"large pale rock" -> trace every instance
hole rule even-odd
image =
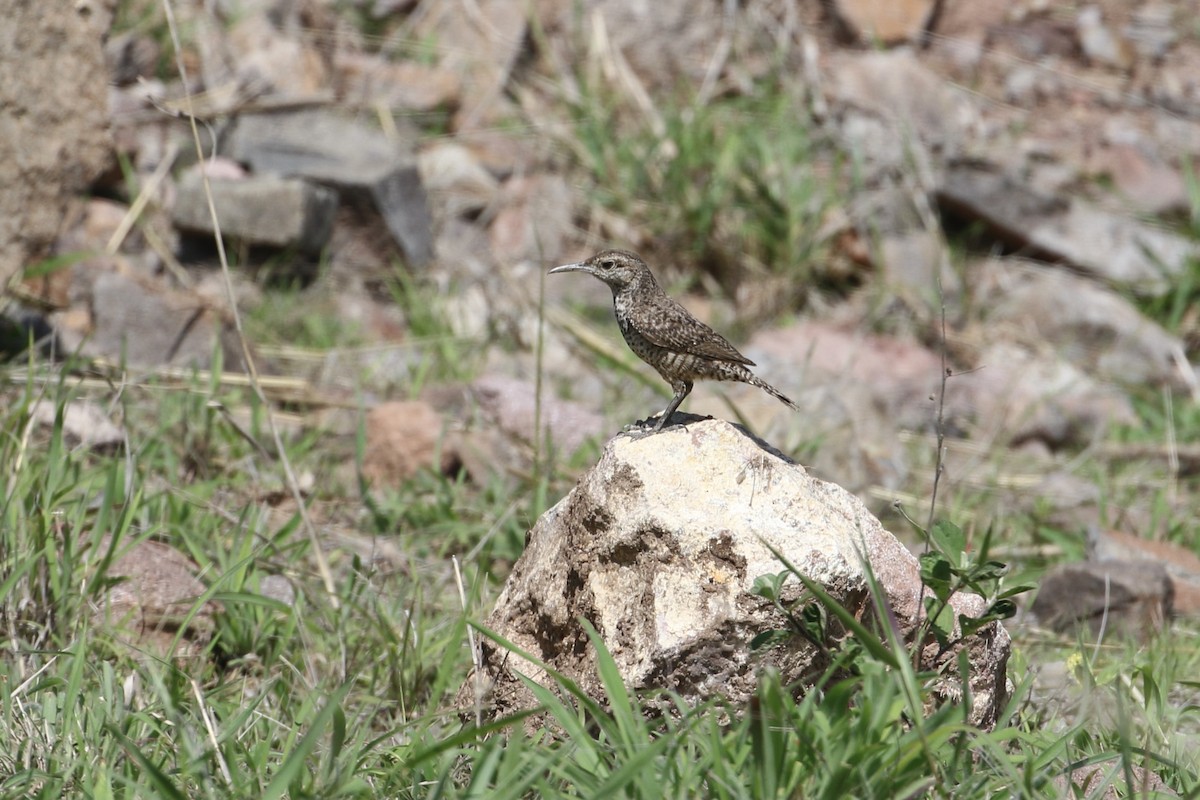
[[[751,698],[760,668],[779,668],[785,682],[800,681],[825,665],[818,650],[797,636],[776,648],[752,653],[749,642],[761,632],[788,627],[772,606],[750,592],[757,577],[784,569],[768,548],[774,547],[868,624],[877,624],[862,565],[865,557],[879,580],[902,636],[913,635],[921,597],[917,560],[853,496],[837,486],[811,478],[804,469],[727,422],[712,420],[674,427],[644,439],[619,436],[609,442],[598,464],[583,476],[574,490],[539,519],[486,625],[577,682],[592,696],[603,696],[591,649],[580,621],[586,618],[598,629],[630,689],[669,688],[693,703],[719,694],[741,703]],[[946,669],[943,689],[948,697],[962,691],[953,678],[957,654],[965,649],[971,661],[972,722],[991,726],[1008,694],[1005,668],[1011,642],[1003,627],[992,623],[938,656],[935,644],[925,649],[922,669]],[[483,654],[484,681],[467,680],[458,698],[461,708],[473,707],[476,685],[489,684],[488,713],[504,713],[536,705],[517,673],[550,685],[545,671],[511,652],[486,644]],[[953,600],[957,613],[976,616],[985,610],[982,598],[965,594]],[[785,599],[800,596],[800,584],[793,579],[784,588]],[[847,635],[835,622],[828,632],[834,641]]]

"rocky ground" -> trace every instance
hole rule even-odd
[[[253,358],[270,398],[347,465],[360,410],[365,411],[364,473],[375,486],[402,485],[427,466],[485,483],[491,474],[528,474],[550,450],[563,463],[661,405],[663,387],[627,354],[606,311],[607,289],[578,275],[543,279],[547,268],[613,245],[639,250],[673,292],[759,364],[758,372],[803,406],[798,416],[748,386],[698,386],[685,410],[737,418],[822,478],[852,490],[899,533],[908,532],[896,508],[924,520],[936,485],[939,511],[975,533],[993,526],[1007,559],[1036,568],[1061,561],[1034,609],[1040,622],[1065,629],[1111,605],[1117,583],[1134,622],[1200,613],[1200,567],[1195,559],[1197,354],[1200,350],[1198,197],[1192,165],[1200,154],[1200,2],[859,2],[595,2],[500,0],[174,4],[180,51],[158,2],[25,8],[20,28],[52,33],[0,51],[0,61],[23,76],[0,87],[7,106],[26,112],[5,122],[24,159],[3,158],[0,252],[7,324],[18,342],[32,329],[47,359],[79,352],[100,373],[173,376],[177,367],[242,371]],[[87,444],[120,441],[119,420],[81,414],[77,436]],[[225,238],[228,282],[212,241],[217,224]],[[328,468],[334,485],[354,486],[353,469]],[[251,320],[245,349],[234,308]],[[322,337],[320,323],[352,340]]]

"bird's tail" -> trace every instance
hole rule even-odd
[[[799,411],[800,407],[792,400],[777,389],[756,376],[752,376],[752,380],[748,381],[752,385],[762,389],[786,405],[794,410]]]

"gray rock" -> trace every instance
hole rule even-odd
[[[1004,81],[1005,98],[1008,102],[1025,106],[1031,106],[1038,101],[1056,97],[1063,88],[1063,75],[1066,70],[1060,62],[1052,57],[1048,57],[1036,65],[1028,64],[1017,64],[1009,71]]]
[[[1200,255],[1200,248],[1186,239],[1167,230],[1141,222],[1129,216],[1103,210],[1078,199],[1072,199],[1065,214],[1035,225],[1029,232],[1029,241],[1034,248],[1052,254],[1059,254],[1068,261],[1106,280],[1125,285],[1136,291],[1157,295],[1165,293],[1174,285],[1174,281],[1187,267],[1190,260]]]
[[[431,147],[419,153],[419,165],[421,177],[435,206],[442,209],[441,219],[477,214],[493,204],[499,192],[499,182],[479,161],[470,149],[460,144],[446,142]]]
[[[1178,365],[1184,361],[1183,342],[1143,315],[1128,299],[1090,279],[1069,272],[1017,259],[992,259],[971,272],[971,284],[975,292],[974,302],[984,311],[984,319],[993,332],[1001,332],[1032,347],[1048,347],[1084,372],[1128,386],[1147,383],[1156,385],[1171,384],[1187,391],[1191,384],[1180,375]]]
[[[1126,199],[1133,210],[1149,215],[1186,214],[1190,209],[1191,201],[1183,174],[1165,161],[1154,149],[1152,144],[1139,137],[1131,142],[1115,142],[1107,149],[1104,167],[1112,177],[1117,191]]]
[[[205,366],[210,363],[214,344],[220,334],[221,324],[216,314],[198,297],[157,287],[114,272],[106,272],[96,278],[92,291],[92,335],[83,341],[82,350],[87,355],[100,356],[138,366],[153,366],[164,364]],[[235,369],[240,362],[235,350],[226,348],[225,369]]]
[[[560,1],[541,5],[553,9],[551,13],[542,15],[541,23],[564,34],[557,37],[549,37],[553,46],[566,47],[573,41],[598,43],[593,48],[603,47],[604,58],[610,58],[608,52],[619,53],[622,60],[626,60],[640,81],[650,89],[677,88],[682,81],[700,85],[711,67],[726,21],[713,5],[700,14],[693,0],[658,0],[652,3],[641,0],[584,0],[578,3]],[[739,38],[765,43],[766,38],[748,14],[740,20]],[[565,63],[572,63],[572,58],[582,59],[584,52],[582,48],[576,53],[563,52],[558,55]]]
[[[382,216],[389,231],[407,260],[414,265],[425,265],[432,256],[431,216],[412,148],[389,140],[384,134],[354,119],[321,109],[242,115],[227,138],[224,154],[249,165],[253,171],[305,178],[336,188],[346,201],[372,203]]]
[[[1067,262],[1098,277],[1149,294],[1167,293],[1174,278],[1186,269],[1190,259],[1200,254],[1200,248],[1182,237],[1125,216],[1106,211],[1078,199],[1065,200],[1035,192],[1023,180],[988,167],[969,164],[951,166],[938,190],[938,201],[945,209],[988,224],[998,237],[1037,256]]]
[[[562,176],[551,174],[539,174],[512,178],[504,184],[502,207],[496,214],[489,229],[491,248],[497,260],[503,263],[530,261],[541,264],[558,261],[564,252],[569,239],[576,231],[574,223],[574,191]]]
[[[958,151],[966,127],[974,122],[978,113],[969,100],[932,71],[920,63],[914,54],[906,49],[897,51],[841,54],[830,67],[830,100],[833,107],[849,107],[870,114],[885,123],[892,136],[901,138],[896,144],[903,146],[914,140],[949,157]]]
[[[1044,577],[1031,610],[1041,624],[1060,632],[1072,631],[1082,626],[1096,636],[1103,631],[1108,635],[1142,638],[1162,629],[1170,619],[1173,609],[1173,588],[1163,564],[1150,561],[1110,560],[1060,566]]]
[[[1093,527],[1088,530],[1087,549],[1089,561],[1102,562],[1116,560],[1149,561],[1161,564],[1167,572],[1172,585],[1174,613],[1194,617],[1200,615],[1200,557],[1191,549],[1174,543],[1143,538],[1130,533]]]
[[[270,574],[262,577],[259,583],[259,592],[262,596],[290,607],[295,605],[297,594],[295,587],[290,579],[284,575],[276,574]]]
[[[110,420],[107,413],[96,404],[85,400],[75,400],[66,404],[63,410],[62,432],[69,444],[99,450],[116,448],[125,442],[126,432]],[[30,418],[45,427],[54,425],[58,410],[53,402],[46,400],[39,400],[30,407]]]
[[[304,29],[299,25],[291,26],[284,22],[287,33],[279,29],[272,18],[280,16],[280,10],[250,11],[242,8],[221,42],[234,66],[233,77],[237,84],[252,91],[295,100],[328,98],[329,69],[317,46],[301,33]]]
[[[222,235],[250,244],[280,248],[293,247],[310,254],[317,254],[329,240],[338,204],[336,192],[299,179],[258,176],[239,180],[209,180]],[[203,182],[199,175],[192,175],[178,186],[171,218],[179,229],[195,233],[214,234],[214,229]]]
[[[92,9],[84,4],[20,2],[7,4],[0,31],[0,145],[0,245],[0,286],[7,286],[14,273],[46,255],[60,227],[69,198],[87,188],[110,163],[112,145],[108,130],[107,81],[100,31],[86,20]]]
[[[1138,420],[1129,398],[1117,388],[1099,381],[1066,361],[1052,354],[1034,351],[1003,339],[985,348],[969,371],[956,375],[947,383],[946,416],[952,426],[973,431],[976,438],[988,441],[998,437],[1015,444],[1039,440],[1053,448],[1093,440],[1114,425],[1134,425]]]
[[[878,250],[882,277],[890,288],[925,301],[935,308],[939,301],[939,284],[943,297],[958,295],[961,289],[961,280],[950,264],[942,238],[938,235],[919,229],[915,229],[902,234],[895,234],[882,237],[879,243]]]
[[[392,62],[378,55],[339,51],[334,56],[339,99],[346,105],[364,108],[374,108],[382,105],[391,110],[429,112],[457,107],[461,91],[461,80],[459,74],[453,71],[411,61]]]
[[[752,653],[750,643],[759,633],[788,627],[781,614],[750,592],[757,578],[784,569],[768,547],[774,547],[857,616],[874,617],[862,563],[868,559],[887,599],[901,636],[914,635],[922,593],[916,560],[849,492],[814,479],[802,468],[725,421],[696,421],[641,440],[620,436],[609,442],[598,464],[585,473],[574,490],[538,520],[486,626],[572,679],[597,699],[604,693],[580,619],[592,620],[630,690],[672,689],[693,703],[721,694],[736,704],[750,701],[762,668],[778,668],[785,684],[802,681],[825,663],[821,652],[797,636],[773,648]],[[971,663],[972,724],[992,727],[1009,691],[1005,670],[1011,642],[1002,625],[993,623],[939,655],[935,644],[923,650],[920,669],[956,664],[961,652]],[[460,709],[474,708],[477,678],[492,688],[482,703],[489,716],[537,705],[517,673],[548,684],[545,670],[513,653],[485,645],[481,674],[468,679],[457,698]],[[957,613],[975,617],[985,610],[981,597],[963,594],[952,601]],[[962,697],[955,668],[948,669],[942,695]],[[783,589],[784,601],[797,599],[803,592],[794,577]],[[826,631],[832,648],[847,633],[835,622]]]
[[[802,407],[799,415],[757,397],[761,392],[746,393],[738,387],[729,392],[756,431],[779,430],[780,437],[787,433],[778,423],[800,427],[805,441],[822,443],[805,462],[813,471],[859,493],[868,493],[872,487],[882,486],[895,489],[903,485],[909,469],[907,452],[898,434],[901,427],[928,429],[936,413],[928,398],[937,388],[941,367],[941,358],[918,342],[904,337],[868,334],[819,320],[802,320],[786,327],[761,331],[752,338],[744,352],[761,366],[761,374],[780,376],[778,385]],[[698,413],[727,413],[726,409],[697,402],[690,407]],[[772,417],[762,417],[754,413],[758,408]]]
[[[903,409],[910,407],[915,399],[923,402],[938,385],[942,366],[940,357],[917,341],[900,337],[870,334],[818,320],[803,320],[787,327],[760,332],[753,338],[746,351],[752,359],[760,363],[764,374],[792,375],[797,387],[830,384],[840,393],[868,393],[881,412],[892,418],[904,416]],[[790,386],[785,379],[780,386],[786,392]]]
[[[848,416],[850,437],[841,447],[821,447],[814,463],[829,468],[827,451],[836,450],[844,458],[858,448],[866,449],[866,460],[899,464],[903,460],[893,444],[897,427],[929,431],[937,415],[933,399],[939,391],[942,367],[941,356],[919,343],[902,337],[871,335],[808,319],[787,327],[758,333],[744,352],[761,365],[763,374],[793,375],[794,386],[785,378],[780,387],[800,398],[817,391],[829,392],[845,409],[836,415],[830,402],[820,403],[821,413],[810,415],[809,431],[819,431],[824,442],[835,432],[823,426]],[[951,431],[987,438],[999,436],[1018,443],[1036,439],[1052,446],[1090,440],[1113,424],[1135,424],[1138,419],[1126,394],[1051,353],[1035,351],[1010,341],[998,341],[983,349],[973,363],[950,364],[956,374],[947,382],[945,420]],[[834,470],[839,479],[859,484],[851,474]]]

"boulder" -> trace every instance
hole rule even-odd
[[[669,689],[695,704],[718,694],[738,704],[752,698],[760,669],[776,668],[786,685],[809,678],[828,663],[820,650],[796,635],[777,647],[756,651],[750,644],[761,633],[788,627],[776,607],[751,592],[757,578],[785,570],[770,550],[776,549],[868,625],[878,625],[862,562],[869,562],[890,606],[893,623],[909,639],[918,625],[922,592],[917,559],[868,512],[861,502],[839,486],[814,479],[803,468],[738,427],[717,419],[677,424],[649,437],[617,436],[608,443],[598,463],[584,475],[571,493],[538,519],[486,626],[573,680],[594,697],[603,697],[594,654],[580,620],[587,620],[598,630],[630,690]],[[959,652],[966,651],[971,662],[972,723],[993,726],[1009,692],[1005,671],[1011,641],[1002,626],[992,622],[941,653],[932,643],[923,652],[921,669],[944,669],[942,696],[961,696],[955,668]],[[482,648],[482,675],[470,676],[459,693],[459,708],[475,708],[475,686],[490,685],[490,695],[480,699],[489,716],[532,707],[536,702],[517,674],[550,685],[544,669],[487,641]],[[956,613],[976,617],[986,610],[982,597],[963,594],[952,599]],[[800,597],[802,585],[792,577],[783,587],[784,602]],[[826,641],[837,642],[847,633],[831,622]]]

